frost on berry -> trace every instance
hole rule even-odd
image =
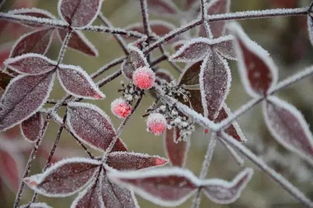
[[[124,118],[128,117],[131,113],[133,108],[132,107],[125,99],[121,98],[116,98],[111,104],[111,110],[113,114],[119,118]]]
[[[153,113],[149,115],[147,119],[147,127],[148,131],[154,134],[155,135],[160,135],[164,133],[167,127],[167,123],[166,119],[162,114],[158,113]]]
[[[134,85],[141,89],[145,90],[149,89],[153,87],[155,83],[155,74],[150,68],[146,67],[141,67],[143,68],[135,69],[137,70],[133,73],[133,77],[132,77]]]

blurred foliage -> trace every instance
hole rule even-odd
[[[250,37],[270,52],[279,67],[280,80],[303,69],[311,64],[313,53],[307,36],[306,17],[277,17],[270,19],[248,20],[240,21]],[[260,107],[257,107],[239,119],[240,124],[248,140],[247,145],[264,158],[268,158],[275,168],[295,184],[313,199],[313,171],[307,173],[306,164],[294,155],[289,153],[275,142],[267,130],[264,124]],[[292,208],[302,207],[267,176],[257,170],[252,181],[237,202],[228,206],[218,206],[210,202],[204,197],[201,207],[260,208]],[[126,127],[122,137],[125,141],[130,151],[142,152],[153,154],[164,155],[162,137],[156,137],[146,132],[145,119],[141,116],[153,101],[150,96],[145,96],[139,110]],[[86,36],[97,46],[100,56],[96,58],[86,56],[71,50],[67,52],[64,62],[81,66],[90,73],[112,60],[123,55],[122,51],[111,35],[98,33],[86,32]],[[141,20],[138,0],[105,0],[103,7],[103,14],[117,27],[123,27]],[[279,93],[281,97],[292,103],[302,111],[309,124],[313,124],[313,110],[312,106],[313,100],[312,92],[313,86],[313,79],[309,78]],[[230,179],[240,170],[223,146],[219,144],[208,176]],[[201,128],[195,132],[191,139],[191,146],[188,157],[187,165],[195,174],[199,173],[207,144],[207,140]],[[228,104],[233,111],[249,100],[241,84],[236,68],[236,64],[232,63],[233,80],[231,93],[227,100]],[[264,0],[232,0],[232,11],[254,10],[259,9],[274,8],[291,0],[278,1]],[[120,120],[114,118],[110,112],[110,104],[112,100],[119,96],[117,92],[123,79],[120,78],[105,86],[102,90],[107,96],[105,100],[94,102],[110,115],[116,127],[119,125]],[[14,198],[14,193],[1,185],[0,191],[1,207],[10,207]],[[273,149],[280,155],[284,155],[297,164],[299,168],[291,168],[295,164],[283,165],[278,162],[274,163],[268,152]],[[77,150],[79,146],[68,134],[64,133],[59,147],[56,154],[61,154],[62,148],[65,147]],[[49,199],[39,196],[39,200],[47,201],[51,206],[60,208],[68,207],[73,198],[59,199]],[[49,11],[56,15],[57,0],[38,0],[38,7]],[[43,142],[51,145],[56,135],[56,124],[51,124]],[[16,40],[17,34],[9,34],[0,27],[0,41],[3,43]],[[56,40],[47,56],[53,58],[57,56],[60,45]],[[65,94],[59,85],[54,88],[53,98],[58,99]],[[141,207],[159,207],[144,200],[139,199]],[[178,75],[169,65],[162,63],[161,67],[170,70],[176,78]],[[2,10],[6,11],[15,1],[8,0]],[[26,202],[32,195],[27,190],[22,202]],[[119,66],[110,70],[100,77],[102,78],[117,70]],[[296,2],[298,7],[307,5],[309,1]],[[40,172],[39,165],[36,165],[32,173]],[[75,155],[85,155],[81,152],[66,155],[69,157]],[[164,19],[162,16],[152,16],[151,19]],[[169,21],[177,25],[177,20],[165,18]],[[304,179],[296,176],[308,173]],[[182,207],[190,207],[191,200]],[[101,24],[97,20],[94,24]],[[19,138],[20,142],[24,142],[22,138]],[[247,167],[252,165],[246,162]]]

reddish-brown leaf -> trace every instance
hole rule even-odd
[[[74,31],[71,36],[68,46],[71,48],[90,56],[98,56],[98,51],[92,43],[85,37],[83,33],[78,31]],[[58,32],[60,40],[63,42],[66,36],[67,32],[66,30],[59,29]]]
[[[240,196],[242,192],[251,178],[253,174],[253,170],[249,168],[247,168],[239,174],[230,182],[218,179],[210,179],[204,182],[203,189],[204,192],[207,197],[214,202],[218,204],[228,204],[232,203],[237,200]]]
[[[290,104],[275,97],[270,97],[264,106],[264,114],[266,123],[270,131],[276,140],[286,148],[298,154],[305,159],[307,159],[313,165],[313,137],[308,125],[301,113],[293,106]]]
[[[44,125],[44,119],[42,113],[38,112],[26,120],[22,122],[21,127],[21,131],[25,139],[31,142],[34,142],[39,138]]]
[[[51,13],[45,10],[40,9],[36,8],[21,8],[23,9],[18,9],[10,11],[10,13],[17,15],[22,15],[39,18],[46,18],[51,19],[55,18]],[[34,23],[21,23],[21,24],[32,27],[43,27],[43,25]]]
[[[32,76],[19,76],[13,79],[7,87],[0,101],[1,105],[0,116],[0,130],[3,131],[25,120],[37,112],[46,101],[51,91],[53,85],[54,77],[54,73],[47,73],[47,74]]]
[[[105,151],[116,135],[115,130],[109,118],[102,110],[95,106],[90,104],[76,103],[70,103],[68,110],[68,117],[67,121],[69,126],[74,134],[83,142],[99,150]],[[123,151],[127,150],[125,146],[122,141],[118,139],[113,150],[114,151]]]
[[[185,163],[187,157],[187,153],[189,148],[189,142],[187,141],[178,141],[177,139],[179,136],[179,129],[177,128],[173,128],[171,129],[167,129],[164,139],[165,147],[167,156],[173,166],[183,167]]]
[[[101,164],[100,161],[82,158],[72,158],[60,161],[56,163],[45,171],[44,173],[32,176],[24,179],[25,183],[31,188],[37,192],[43,195],[51,197],[63,197],[71,195],[77,192],[83,188],[89,181],[93,180],[96,172]]]
[[[164,168],[165,169],[151,169],[143,171],[137,171],[115,172],[110,173],[109,178],[118,184],[124,185],[132,190],[144,198],[162,206],[177,206],[181,204],[185,201],[196,191],[200,184],[199,180],[189,171],[177,168],[172,168],[168,169]]]
[[[64,89],[70,94],[74,96],[86,98],[91,99],[101,99],[105,97],[105,96],[94,82],[85,71],[81,68],[77,66],[70,65],[66,65],[60,64],[58,68],[57,72],[59,80]]]
[[[179,83],[185,85],[195,85],[199,84],[199,76],[201,68],[202,62],[202,61],[194,63],[192,65],[188,66],[187,67],[181,75],[179,79]]]
[[[101,0],[60,0],[59,3],[58,10],[59,8],[59,15],[67,22],[72,26],[75,27],[83,27],[88,25],[92,23],[95,18],[96,18],[101,7],[103,1]]]
[[[111,167],[112,168],[119,170],[123,170],[142,169],[152,167],[165,165],[168,161],[166,159],[158,156],[151,156],[147,154],[136,153],[126,152],[113,152],[108,155],[107,161],[107,165]]]
[[[132,46],[130,46],[129,48],[128,46],[129,52],[129,54],[126,61],[122,64],[122,71],[125,76],[130,79],[132,79],[133,72],[137,69],[140,68],[147,66],[149,66],[149,65],[142,51],[136,47]]]

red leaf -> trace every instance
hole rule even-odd
[[[147,154],[134,153],[128,152],[113,152],[108,155],[107,161],[107,165],[111,167],[112,168],[119,170],[127,170],[148,168],[150,167],[166,165],[167,161],[166,159],[158,156],[151,156]]]
[[[286,102],[279,99],[275,97],[270,97],[264,106],[264,114],[266,123],[270,131],[276,140],[282,145],[286,148],[298,154],[312,164],[313,164],[313,137],[308,125],[305,120],[301,113],[293,106]]]
[[[228,64],[220,55],[213,51],[213,53],[204,60],[201,67],[200,78],[200,87],[202,99],[202,105],[204,109],[204,115],[211,120],[215,119],[223,104],[227,96],[230,87],[231,81],[231,75],[230,70]]]
[[[65,197],[74,194],[83,188],[87,183],[93,179],[97,169],[100,167],[101,163],[100,161],[82,158],[73,158],[69,159],[66,159],[58,162],[49,168],[43,173],[26,178],[24,180],[27,185],[38,193],[50,197]]]
[[[104,205],[105,208],[139,208],[136,198],[134,196],[133,192],[132,192],[127,189],[123,188],[116,184],[110,181],[106,174],[103,178],[101,186],[102,186],[102,194]]]
[[[98,51],[95,47],[84,35],[84,34],[78,31],[75,31],[73,32],[68,45],[69,47],[85,54],[91,56],[98,56]],[[66,36],[67,32],[66,30],[59,29],[58,32],[59,37],[62,42],[63,42]]]
[[[19,208],[53,208],[49,206],[45,203],[31,203],[30,205],[28,204],[20,206]]]
[[[178,141],[177,139],[179,136],[179,129],[177,128],[173,128],[171,129],[167,129],[164,139],[166,140],[164,141],[165,145],[166,153],[170,161],[173,166],[183,167],[187,158],[187,153],[190,145],[188,141]]]
[[[237,60],[237,58],[235,48],[234,40],[230,40],[219,43],[215,45],[214,46],[217,51],[224,57],[231,60]]]
[[[208,5],[207,10],[207,14],[210,15],[225,13],[228,13],[230,10],[230,0],[212,0]],[[225,29],[225,21],[219,21],[217,22],[208,22],[210,30],[214,38],[224,35]],[[208,34],[203,26],[200,27],[199,35],[205,37],[209,37],[209,34]]]
[[[162,14],[163,15],[173,15],[178,13],[179,11],[179,10],[174,3],[170,0],[148,0],[148,6],[151,13],[158,15]]]
[[[238,41],[237,50],[238,62],[238,66],[240,70],[242,79],[246,89],[251,96],[262,96],[266,95],[270,88],[272,88],[276,84],[277,80],[277,69],[273,61],[270,57],[267,51],[266,51],[254,42],[247,36],[239,25],[234,24],[231,26],[231,30],[235,35]]]
[[[47,51],[49,47],[51,42],[53,29],[49,28],[47,29],[42,29],[23,35],[16,43],[11,52],[11,57],[15,57],[26,53],[32,53],[45,54]]]
[[[102,191],[101,183],[99,183],[100,178],[99,178],[97,179],[96,179],[90,184],[88,188],[87,188],[79,194],[73,202],[71,206],[71,208],[104,208],[104,203],[102,198],[101,189]]]
[[[12,14],[19,15],[31,16],[29,17],[45,18],[51,19],[55,18],[51,13],[45,10],[40,9],[36,8],[21,8],[23,9],[18,9],[10,11],[8,11]],[[19,23],[21,24],[32,27],[44,27],[40,24],[30,23]]]
[[[7,59],[4,63],[6,65],[11,69],[18,73],[24,74],[33,75],[43,74],[51,71],[55,69],[56,69],[57,62],[52,61],[46,57],[38,54],[30,53],[28,53],[23,55],[12,58]]]
[[[242,132],[242,131],[237,122],[235,121],[227,128],[223,131],[227,134],[230,135],[230,136],[238,141],[242,142],[246,142],[246,139]],[[228,107],[224,104],[217,117],[215,120],[216,123],[219,123],[228,118],[231,113]]]
[[[105,151],[113,139],[116,135],[115,130],[109,118],[102,110],[95,106],[90,104],[76,103],[72,103],[68,105],[68,117],[67,121],[69,126],[74,134],[82,141],[94,148]],[[122,141],[118,139],[113,150],[114,151],[123,151],[127,150],[125,146]]]
[[[247,168],[235,177],[232,182],[228,182],[223,180],[217,179],[211,179],[204,182],[203,189],[204,192],[207,197],[214,202],[220,204],[228,204],[232,203],[238,199],[240,197],[241,193],[246,186],[247,184],[250,180],[253,174],[253,170],[249,168]]]
[[[136,47],[132,46],[130,46],[129,48],[128,46],[129,54],[126,61],[123,62],[122,67],[122,71],[125,76],[130,79],[132,79],[133,72],[137,69],[140,68],[147,66],[149,66],[149,65],[142,51]]]
[[[0,152],[0,176],[2,180],[3,181],[14,191],[18,190],[19,183],[23,168],[21,162],[21,158],[17,157],[17,153],[12,154],[13,152],[11,153],[1,147]]]
[[[1,98],[0,102],[1,106],[0,115],[0,131],[3,131],[25,120],[31,116],[39,110],[46,101],[51,91],[53,85],[54,77],[54,73],[47,73],[47,74],[32,76],[18,76],[12,80]]]
[[[197,62],[189,66],[187,66],[187,67],[181,75],[179,79],[179,83],[181,84],[188,85],[195,85],[199,84],[199,76],[202,63],[203,62]]]
[[[92,23],[97,16],[100,10],[102,2],[102,0],[60,0],[58,8],[60,16],[73,27],[83,27],[88,25]]]
[[[40,136],[41,130],[43,129],[44,123],[44,119],[42,113],[38,112],[26,120],[22,122],[21,127],[21,131],[25,139],[31,142],[35,142]]]
[[[86,72],[81,68],[77,66],[70,65],[66,65],[60,64],[58,68],[57,72],[59,80],[63,88],[70,94],[77,97],[81,97],[91,99],[101,99],[105,97],[105,96],[96,85]]]
[[[151,201],[156,204],[163,206],[177,206],[181,204],[188,199],[191,195],[195,193],[200,184],[199,180],[189,171],[177,168],[173,168],[169,169],[164,168],[162,169],[151,169],[143,171],[111,172],[108,177],[118,184],[126,186],[144,198]]]

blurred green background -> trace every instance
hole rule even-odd
[[[269,51],[279,68],[279,78],[283,79],[299,71],[312,64],[312,47],[307,37],[306,17],[277,17],[272,19],[246,20],[240,22],[251,38]],[[288,178],[311,198],[313,198],[313,172],[308,165],[295,155],[288,152],[275,141],[269,133],[264,123],[259,105],[239,119],[240,125],[248,140],[247,144],[250,148],[273,166],[279,172]],[[214,207],[248,208],[292,208],[303,207],[268,177],[257,169],[253,179],[238,201],[231,205],[225,206],[219,206],[211,202],[204,197],[201,206],[203,208]],[[140,108],[125,128],[122,137],[130,151],[141,152],[165,156],[163,148],[163,141],[161,137],[156,137],[146,132],[145,120],[142,116],[147,108],[152,104],[153,100],[150,96],[145,96]],[[122,51],[111,35],[100,33],[86,32],[85,34],[96,46],[100,54],[97,58],[86,56],[69,49],[65,57],[64,63],[82,66],[90,74],[113,59],[123,55]],[[125,27],[130,24],[141,21],[139,6],[139,0],[105,0],[103,6],[103,14],[117,27]],[[293,86],[278,93],[278,96],[295,105],[303,113],[309,124],[313,125],[313,110],[312,106],[313,100],[313,79],[309,78]],[[241,170],[235,163],[223,146],[218,144],[209,173],[209,177],[217,177],[230,180]],[[253,10],[295,5],[299,7],[308,5],[310,1],[274,0],[232,0],[232,11]],[[199,130],[195,132],[191,139],[191,146],[188,156],[187,167],[197,175],[199,174],[207,143],[207,138]],[[229,107],[234,111],[250,99],[245,92],[240,81],[236,64],[231,63],[233,79],[231,92],[227,100]],[[110,104],[112,100],[120,96],[117,92],[121,81],[128,82],[122,77],[101,88],[107,97],[101,101],[91,102],[98,105],[111,116],[114,126],[118,127],[120,120],[113,117],[110,111]],[[56,154],[63,155],[66,148],[66,157],[81,155],[85,156],[77,144],[68,134],[64,133],[59,147]],[[2,185],[0,196],[1,203],[0,207],[11,207],[15,194]],[[39,197],[39,201],[46,201],[50,205],[57,208],[69,207],[73,197],[61,199],[48,199],[44,197]],[[57,0],[37,0],[37,7],[48,10],[57,16],[56,8]],[[45,145],[51,145],[55,138],[57,125],[51,123],[44,141]],[[56,58],[61,44],[54,40],[53,44],[47,55],[51,58]],[[17,40],[15,36],[3,31],[0,37],[1,43]],[[53,93],[52,98],[58,99],[64,96],[62,88],[56,83]],[[178,25],[177,19],[151,15],[151,19],[162,19]],[[138,197],[141,207],[160,207]],[[160,67],[168,69],[177,79],[178,75],[167,63],[162,63]],[[14,4],[14,0],[8,0],[3,8],[4,12]],[[23,203],[30,199],[32,193],[28,189],[23,198]],[[103,78],[117,70],[119,66],[109,70],[100,77]],[[39,172],[40,162],[33,167],[32,174]],[[180,207],[190,207],[190,200]],[[254,167],[247,160],[245,165]],[[20,143],[24,142],[23,138],[18,138]],[[176,2],[179,6],[181,2],[177,0]],[[94,24],[101,24],[97,20]]]

